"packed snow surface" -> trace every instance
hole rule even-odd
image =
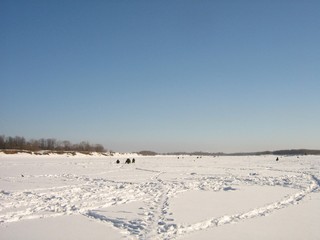
[[[281,156],[277,162],[275,156],[246,156],[236,157],[224,156],[216,157],[178,156],[163,156],[145,157],[134,155],[119,155],[111,157],[99,155],[89,156],[78,154],[74,156],[62,155],[37,156],[24,153],[9,155],[0,153],[0,239],[159,239],[310,239],[320,239],[320,156]],[[135,158],[135,163],[125,164],[127,158]],[[115,163],[118,158],[121,164]]]

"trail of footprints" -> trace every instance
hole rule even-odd
[[[306,173],[299,173],[295,175],[276,177],[264,177],[254,173],[247,176],[235,176],[230,174],[219,176],[203,176],[192,173],[172,180],[163,180],[162,175],[166,173],[149,170],[155,174],[148,180],[141,183],[112,181],[105,178],[90,178],[86,176],[80,176],[67,174],[61,175],[26,176],[31,179],[43,178],[73,183],[63,186],[11,192],[4,190],[0,191],[0,223],[4,224],[29,219],[53,217],[64,215],[80,214],[94,220],[112,225],[125,234],[138,239],[171,239],[204,229],[223,225],[265,215],[279,209],[295,204],[312,192],[319,191],[320,179]],[[182,192],[190,190],[223,191],[242,184],[266,186],[282,186],[297,189],[297,193],[265,206],[254,209],[247,212],[213,218],[197,223],[189,225],[183,225],[175,222],[169,209],[170,200]],[[145,205],[139,209],[139,218],[132,220],[113,218],[101,214],[95,210],[128,203],[140,200]],[[150,171],[145,169],[135,169],[135,171]],[[8,178],[8,182],[16,179]]]

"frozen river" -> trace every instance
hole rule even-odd
[[[141,239],[302,239],[320,239],[320,156],[280,156],[277,162],[275,156],[208,157],[186,156],[163,156],[145,157],[134,155],[121,155],[110,157],[97,155],[91,156],[79,154],[75,156],[61,155],[37,156],[24,153],[11,155],[0,154],[0,239]],[[127,158],[136,160],[135,164],[123,164]],[[120,164],[116,164],[116,159],[120,159]]]

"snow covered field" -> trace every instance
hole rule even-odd
[[[276,156],[206,157],[198,158],[194,156],[165,156],[145,157],[130,155],[109,157],[103,156],[88,156],[80,154],[73,156],[61,155],[39,156],[24,154],[6,155],[0,152],[0,239],[109,239],[255,239],[291,239],[320,239],[320,156],[284,156],[275,161]],[[137,159],[135,164],[123,164],[128,157]],[[121,164],[114,163],[120,158]]]

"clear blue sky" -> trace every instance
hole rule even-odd
[[[27,138],[53,138],[75,142],[86,140],[92,143],[101,143],[108,149],[119,151],[137,151],[146,149],[160,152],[196,150],[234,152],[302,148],[320,149],[320,1],[253,1],[193,1],[189,0],[165,1],[73,1],[69,0],[53,1],[22,1],[0,0],[0,133],[9,136],[23,136]]]

